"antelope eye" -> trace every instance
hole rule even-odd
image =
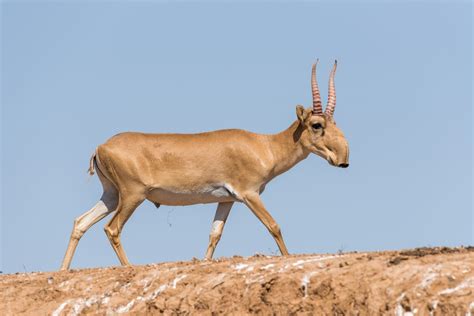
[[[312,125],[312,128],[315,129],[322,129],[322,127],[323,127],[321,123],[316,123]]]

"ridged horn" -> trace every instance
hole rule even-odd
[[[316,75],[316,68],[319,61],[319,59],[318,58],[314,64],[313,63],[312,70],[312,76],[311,81],[313,100],[313,105],[312,114],[315,115],[322,115],[323,113],[321,98],[317,82]]]
[[[328,91],[328,100],[325,112],[326,115],[332,117],[334,113],[336,105],[336,94],[334,80],[335,75],[337,66],[337,60],[335,60],[334,65],[331,72],[329,80]]]

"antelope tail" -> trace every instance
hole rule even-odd
[[[97,153],[97,151],[94,151],[94,152],[91,157],[90,160],[90,161],[88,172],[90,176],[94,175],[95,171],[95,161]]]

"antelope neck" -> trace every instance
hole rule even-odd
[[[269,146],[273,156],[273,168],[274,176],[278,175],[288,170],[309,155],[309,152],[305,150],[299,140],[303,129],[300,125],[300,122],[297,120],[291,124],[289,128],[279,133],[273,135],[269,135]]]

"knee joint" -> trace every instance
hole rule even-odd
[[[271,224],[269,228],[272,235],[277,236],[281,234],[281,230],[278,224]]]
[[[209,237],[211,243],[216,243],[220,240],[221,236],[221,233],[216,232],[212,232]]]
[[[78,240],[84,235],[85,231],[85,230],[80,228],[79,225],[80,222],[77,218],[74,222],[74,225],[73,230],[71,236],[74,239],[78,239]]]
[[[109,238],[110,239],[115,241],[115,240],[119,238],[119,233],[113,229],[108,226],[105,226],[104,229],[104,231]]]
[[[71,238],[78,240],[82,238],[81,237],[85,234],[84,233],[83,231],[74,229],[74,231],[72,233]]]

